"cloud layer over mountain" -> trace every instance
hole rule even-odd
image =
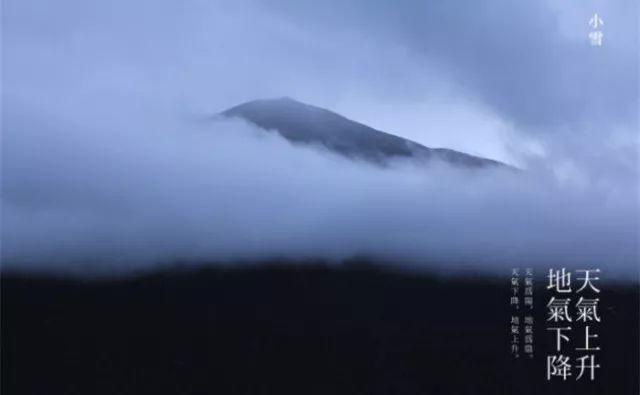
[[[433,261],[477,265],[589,263],[632,270],[638,264],[637,41],[637,2],[589,2],[573,7],[545,1],[515,2],[491,0],[481,8],[464,2],[348,2],[296,2],[158,1],[89,3],[81,1],[10,0],[3,3],[2,262],[8,267],[73,267],[86,264],[92,270],[107,270],[182,260],[208,260],[279,255],[338,258],[361,254],[402,257],[402,262],[427,266]],[[441,167],[426,172],[401,164],[385,171],[354,163],[315,149],[295,147],[274,135],[266,135],[241,122],[206,123],[204,118],[249,99],[289,96],[332,110],[373,127],[410,138],[428,146],[443,146],[527,167],[527,174],[520,177],[494,172],[471,174]],[[605,47],[589,48],[587,20],[594,11],[605,18]]]
[[[267,134],[241,122],[215,122],[175,118],[160,111],[140,113],[114,104],[110,111],[36,117],[32,108],[9,108],[5,121],[10,130],[4,136],[5,147],[3,187],[3,260],[6,267],[76,269],[86,272],[135,269],[180,261],[250,259],[274,257],[343,259],[358,254],[388,258],[400,265],[469,265],[478,269],[523,264],[595,264],[631,269],[636,259],[636,202],[631,200],[631,187],[615,190],[592,184],[560,183],[549,174],[533,172],[519,175],[509,171],[472,171],[436,166],[428,170],[401,163],[387,169],[354,162],[321,149],[295,146],[273,133]]]

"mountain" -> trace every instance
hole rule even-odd
[[[336,153],[353,159],[366,161],[384,166],[394,159],[407,159],[421,163],[426,163],[433,159],[438,159],[458,167],[473,168],[496,167],[508,166],[500,162],[444,148],[431,148],[401,137],[375,129],[349,119],[331,111],[285,97],[276,99],[255,100],[231,108],[221,113],[222,116],[240,118],[250,122],[263,129],[275,131],[293,144],[319,144]]]

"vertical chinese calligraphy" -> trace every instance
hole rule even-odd
[[[602,18],[596,13],[589,19],[589,26],[593,29],[589,33],[588,37],[590,41],[591,46],[597,46],[599,47],[603,45],[603,36],[604,36],[603,32],[600,28],[604,25]]]
[[[524,305],[526,310],[524,317],[524,352],[529,358],[533,358],[533,268],[525,268],[524,287]]]
[[[601,350],[597,343],[598,335],[596,331],[597,324],[601,323],[601,317],[598,313],[599,298],[600,290],[594,283],[599,280],[600,269],[585,269],[577,270],[573,273],[565,268],[559,270],[549,269],[547,290],[553,292],[547,304],[547,330],[553,333],[554,339],[554,355],[547,355],[547,379],[560,378],[565,382],[568,377],[575,376],[575,380],[581,380],[587,372],[590,380],[595,380],[596,370],[601,367],[597,362],[597,352]],[[573,293],[572,282],[572,273],[580,286]],[[573,333],[580,333],[580,341],[572,342]],[[573,347],[575,358],[568,352]]]
[[[519,312],[520,308],[520,268],[513,268],[511,275],[511,289],[510,304],[511,312],[510,323],[511,353],[515,359],[520,357],[520,318]]]
[[[533,268],[525,268],[523,278],[521,278],[520,268],[512,268],[510,285],[511,283],[510,306],[511,310],[510,323],[510,339],[511,353],[515,359],[520,357],[521,345],[521,340],[525,340],[523,349],[526,356],[533,358]],[[524,280],[523,293],[521,290],[522,280]],[[524,327],[524,332],[521,331]]]

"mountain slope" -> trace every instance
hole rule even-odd
[[[472,168],[507,166],[499,162],[448,149],[436,148],[429,148],[418,143],[367,126],[325,109],[296,101],[286,98],[257,100],[238,105],[221,113],[224,116],[244,119],[266,130],[275,131],[291,142],[302,144],[320,144],[332,151],[350,158],[368,161],[380,165],[386,165],[390,160],[403,158],[425,163],[433,159],[438,159],[456,166]]]

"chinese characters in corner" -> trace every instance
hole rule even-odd
[[[586,376],[591,380],[595,380],[596,370],[601,367],[597,362],[599,350],[597,329],[602,320],[598,312],[600,290],[595,284],[599,279],[600,269],[588,269],[569,271],[565,268],[557,270],[549,269],[547,290],[552,293],[546,305],[547,311],[547,329],[554,337],[555,346],[552,354],[547,356],[547,380],[557,379],[566,380],[572,376],[579,380]],[[577,283],[578,287],[573,287],[572,280],[572,273]]]

